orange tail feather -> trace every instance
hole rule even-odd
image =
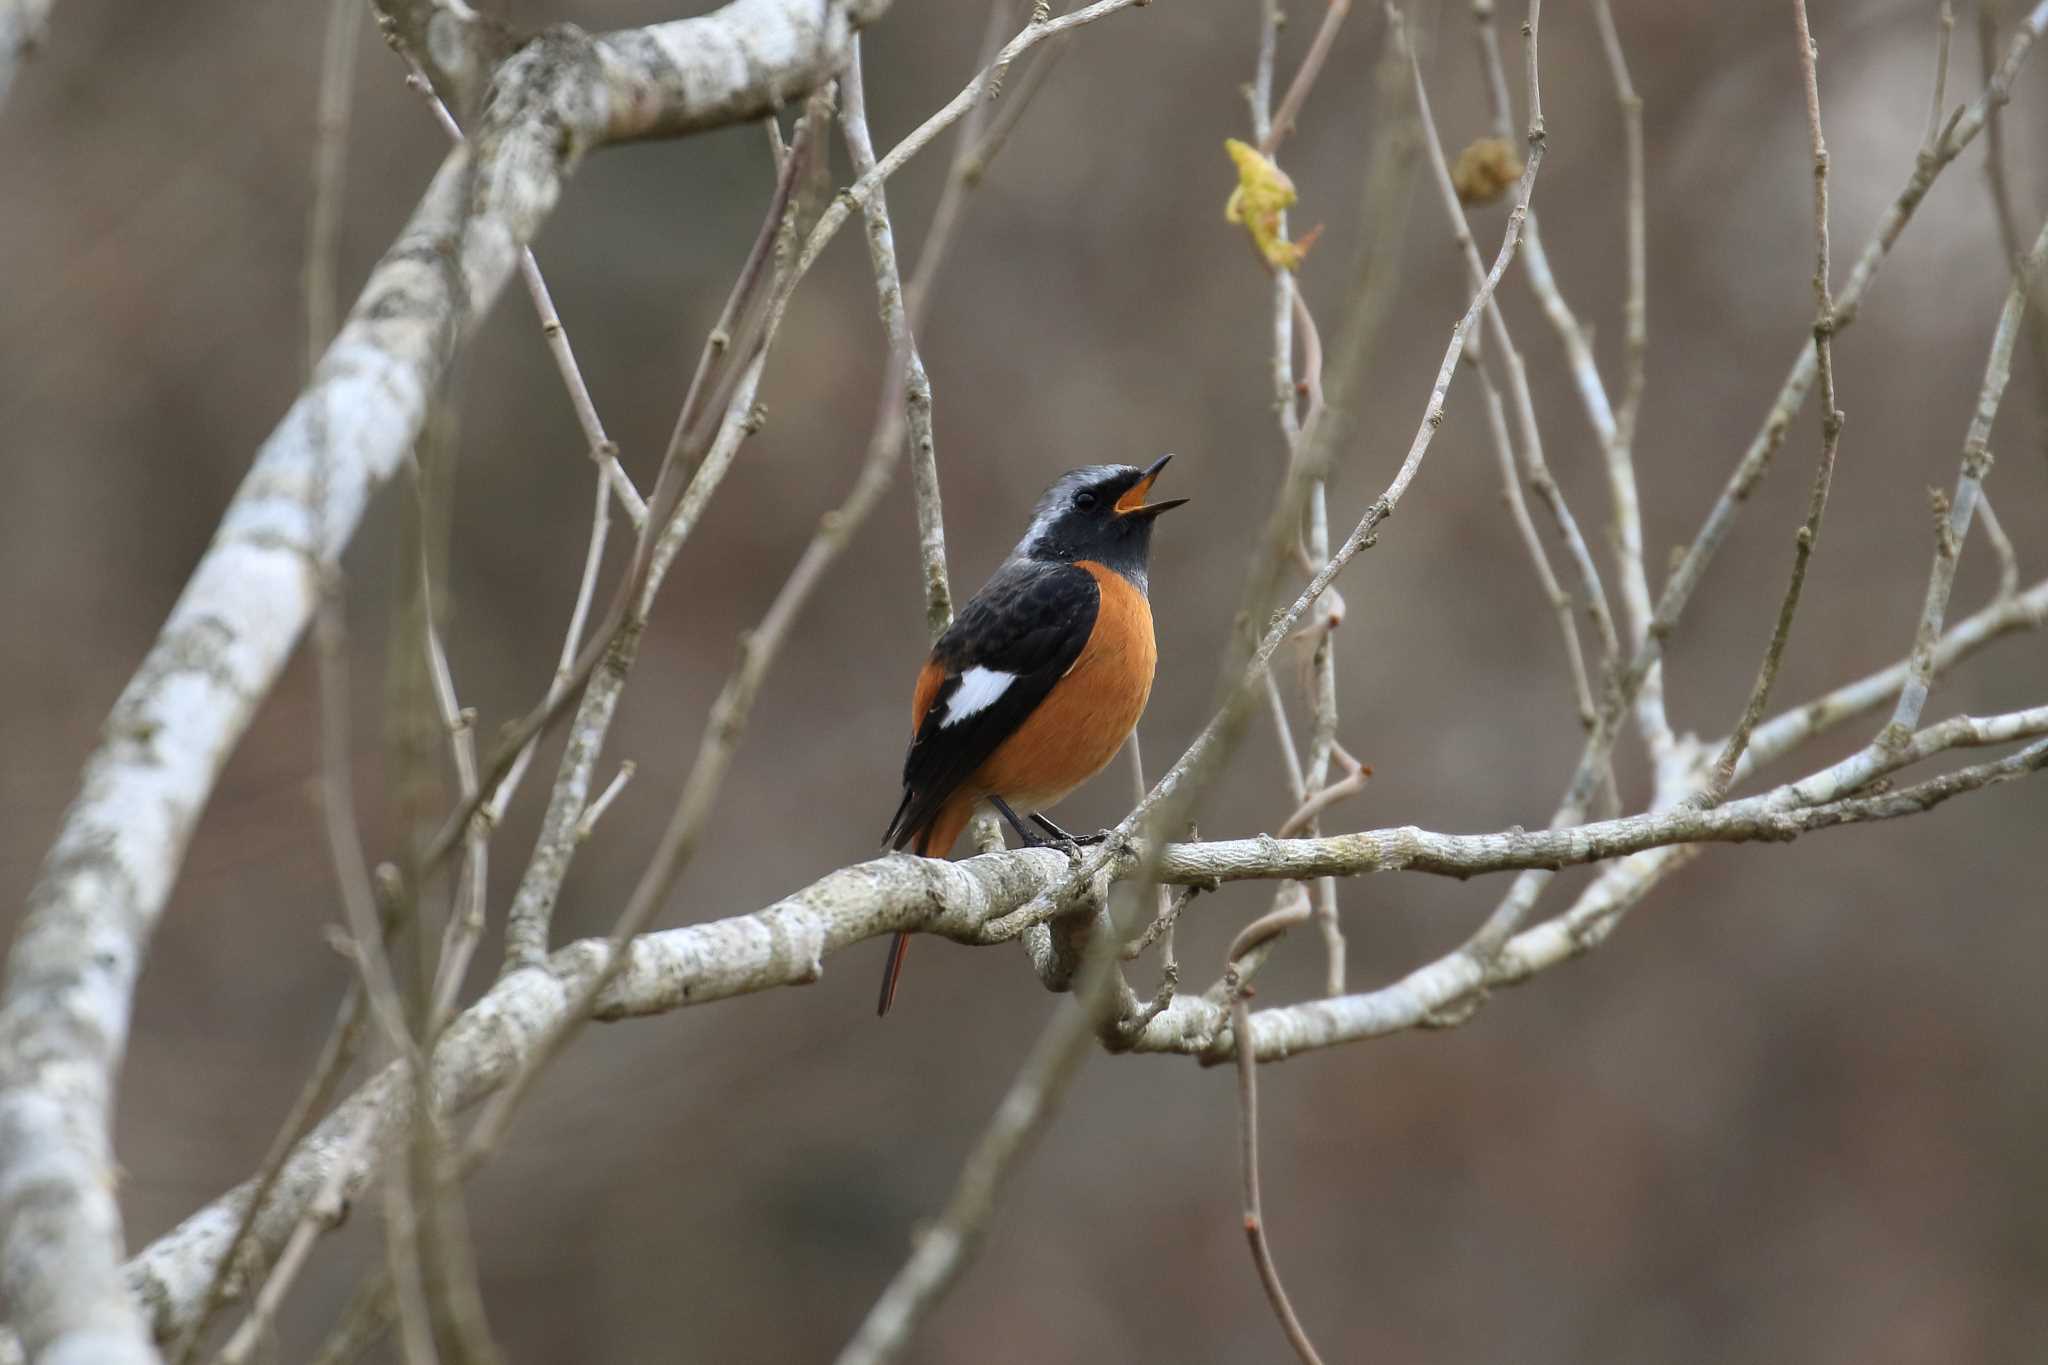
[[[895,996],[899,977],[911,935],[907,932],[897,932],[893,937],[881,984],[877,1007],[877,1016],[884,1016],[889,1012]]]
[[[970,797],[957,797],[945,805],[914,841],[914,850],[918,856],[945,857],[972,816],[977,800]],[[899,931],[893,937],[877,1002],[877,1016],[885,1016],[892,1006],[911,933]]]

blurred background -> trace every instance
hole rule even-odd
[[[1944,1361],[2035,1357],[2048,1337],[2048,1084],[2043,787],[2006,785],[1908,821],[1707,853],[1656,893],[1601,952],[1497,999],[1467,1026],[1313,1055],[1263,1074],[1267,1217],[1299,1311],[1330,1360]],[[302,268],[324,3],[63,3],[46,50],[0,113],[0,623],[0,918],[17,916],[87,753],[257,447],[302,382]],[[469,1204],[495,1327],[514,1360],[828,1360],[899,1263],[1050,1010],[1020,955],[920,940],[893,1016],[871,1015],[882,942],[831,959],[819,984],[586,1033],[535,1095]],[[1155,773],[1204,722],[1241,572],[1281,461],[1267,394],[1267,277],[1222,214],[1258,29],[1254,0],[1169,0],[1084,30],[970,206],[925,327],[956,592],[971,592],[1010,546],[1038,489],[1069,465],[1178,452],[1153,570],[1162,672],[1141,737]],[[1638,458],[1654,588],[1761,420],[1811,322],[1810,167],[1789,12],[1621,0],[1617,21],[1647,110],[1651,346]],[[312,801],[315,687],[302,657],[266,703],[206,813],[142,980],[116,1133],[133,1248],[253,1170],[324,1035],[345,971],[321,933],[339,914]],[[1007,1198],[984,1251],[911,1351],[916,1361],[1266,1361],[1284,1358],[1239,1231],[1233,1078],[1183,1059],[1094,1057]],[[1342,738],[1378,775],[1331,823],[1476,831],[1545,821],[1580,744],[1556,633],[1504,513],[1477,389],[1467,376],[1399,517],[1344,579]],[[601,772],[630,757],[640,774],[577,860],[556,925],[559,939],[607,928],[663,823],[734,649],[861,458],[886,362],[860,233],[846,232],[800,293],[763,387],[769,413],[669,582]],[[2005,279],[1977,143],[1939,182],[1836,351],[1847,426],[1833,500],[1778,696],[1787,705],[1897,658],[1911,642],[1930,551],[1926,489],[1951,485]],[[673,925],[752,910],[873,849],[895,799],[906,693],[925,638],[907,481],[811,605],[762,696],[713,829],[662,918]],[[536,245],[605,420],[646,488],[696,353],[757,225],[772,173],[758,128],[593,155]],[[518,288],[495,308],[462,362],[449,641],[459,690],[490,731],[545,687],[580,566],[592,469]],[[1541,35],[1550,150],[1535,192],[1554,266],[1619,392],[1623,256],[1620,121],[1588,8],[1551,5]],[[1815,4],[1840,271],[1907,179],[1928,113],[1933,4]],[[1670,645],[1669,703],[1680,730],[1727,731],[1769,631],[1820,438],[1809,406]],[[1398,296],[1331,497],[1336,522],[1355,522],[1404,452],[1467,285],[1430,189],[1416,182]],[[1384,20],[1358,5],[1283,157],[1324,237],[1300,277],[1331,337],[1350,268]],[[393,57],[362,33],[340,267],[347,302],[445,150]],[[986,12],[961,0],[900,0],[867,40],[870,117],[885,148],[967,81]],[[1506,886],[1389,875],[1343,886],[1354,990],[1381,983],[1460,941]],[[349,553],[359,803],[378,856],[392,851],[382,688],[400,497],[386,490]],[[1991,492],[2031,582],[2048,569],[2048,463],[2040,359],[2023,350],[1998,429]],[[1549,457],[1589,530],[1607,524],[1596,448],[1518,267],[1501,292],[1534,375]],[[1488,128],[1464,4],[1416,13],[1442,134],[1452,151]],[[2048,638],[2016,636],[1939,685],[1928,718],[2041,702]],[[312,1349],[379,1243],[369,1208],[319,1253],[284,1322],[283,1359]],[[1259,730],[1202,817],[1213,836],[1273,829],[1289,808],[1271,735]],[[2006,123],[2024,235],[2048,203],[2048,56],[2026,68]],[[1268,887],[1203,898],[1181,932],[1185,974],[1199,988]],[[620,27],[675,16],[677,6],[592,0],[495,0],[512,23]],[[913,260],[943,178],[943,146],[890,182],[900,242]],[[498,839],[487,961],[540,804],[541,777]],[[1321,945],[1299,933],[1261,979],[1268,1003],[1319,990]],[[1076,829],[1112,822],[1129,804],[1121,766],[1059,812]],[[1956,29],[1952,100],[1980,88],[1972,5]],[[1952,618],[1985,601],[1996,576],[1973,540]],[[1292,72],[1321,8],[1296,0],[1281,70]],[[1873,718],[1793,760],[1811,767],[1867,739]],[[1510,72],[1520,72],[1519,6],[1502,22]],[[1474,216],[1489,257],[1504,219],[1499,205]]]

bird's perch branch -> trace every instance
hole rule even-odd
[[[1457,877],[1621,859],[1608,873],[1615,889],[1515,936],[1491,968],[1460,952],[1382,991],[1257,1013],[1252,1023],[1262,1060],[1388,1031],[1397,1015],[1403,1027],[1495,980],[1520,980],[1595,943],[1579,922],[1601,923],[1624,888],[1645,882],[1631,853],[1663,860],[1706,842],[1785,841],[1812,830],[1909,814],[1968,791],[2048,767],[2048,706],[1987,718],[1957,717],[1922,730],[1886,758],[1888,772],[1959,747],[2032,741],[2006,757],[1893,792],[1864,796],[1821,774],[1710,810],[1678,809],[1552,830],[1453,835],[1406,827],[1303,840],[1256,838],[1168,845],[1155,861],[1160,879],[1186,885],[1404,870]],[[970,944],[1006,943],[1037,920],[1021,912],[1067,880],[1069,860],[1056,850],[1026,848],[952,863],[893,855],[842,869],[757,912],[638,936],[594,1004],[603,1020],[646,1016],[820,978],[828,955],[898,930],[922,930]],[[608,971],[605,940],[584,940],[559,949],[542,966],[513,971],[452,1022],[434,1054],[435,1095],[450,1114],[472,1108],[530,1065],[535,1050],[560,1027],[565,1012]],[[401,1144],[411,1119],[411,1086],[394,1066],[336,1108],[294,1152],[248,1239],[251,1259],[274,1257],[352,1145],[365,1112],[376,1112],[372,1154]],[[128,1285],[160,1340],[180,1332],[198,1306],[253,1188],[246,1183],[194,1214],[130,1263]],[[1132,1050],[1193,1052],[1212,1062],[1231,1055],[1223,1007],[1185,994],[1125,1041]],[[1112,871],[1134,875],[1149,859],[1138,845],[1120,852]],[[344,1198],[359,1194],[371,1161],[346,1174]],[[1386,1014],[1388,993],[1399,988],[1401,1011]]]

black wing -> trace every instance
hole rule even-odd
[[[904,760],[903,800],[884,837],[885,844],[900,850],[935,817],[947,799],[1042,702],[1055,683],[1075,664],[1094,627],[1101,592],[1091,574],[1071,565],[1012,560],[1004,565],[962,610],[934,647],[932,660],[944,669],[945,677],[926,710]],[[1015,677],[992,703],[950,725],[944,723],[963,674],[977,666]]]

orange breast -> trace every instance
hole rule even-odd
[[[1103,769],[1116,754],[1144,711],[1154,678],[1157,654],[1152,616],[1145,595],[1117,573],[1089,560],[1077,565],[1096,579],[1101,601],[1091,635],[1075,663],[1013,735],[1004,741],[972,777],[971,786],[1025,808],[1049,807]]]

